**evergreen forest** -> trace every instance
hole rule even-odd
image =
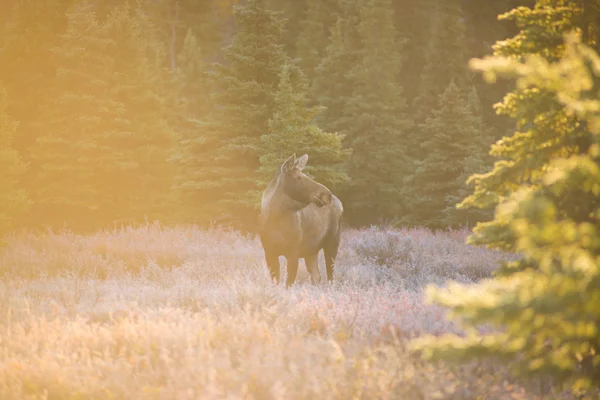
[[[225,0],[103,0],[11,0],[0,6],[0,100],[3,190],[1,219],[3,227],[60,228],[88,231],[111,226],[157,220],[167,224],[225,225],[252,231],[259,211],[260,195],[278,167],[291,153],[310,155],[307,173],[333,190],[343,200],[348,225],[424,226],[435,229],[469,226],[492,215],[490,211],[457,209],[455,205],[473,190],[465,181],[470,175],[490,170],[494,159],[488,154],[491,144],[514,129],[514,122],[492,110],[510,84],[489,85],[468,67],[468,59],[489,54],[495,41],[514,37],[519,31],[513,17],[500,22],[497,15],[533,2],[510,0],[476,2],[465,0],[270,0],[229,1]]]
[[[172,340],[188,355],[187,340],[208,340],[206,349],[228,338],[257,360],[250,344],[264,336],[266,359],[282,357],[265,373],[218,383],[224,387],[245,383],[239,393],[268,393],[260,383],[286,369],[297,382],[296,393],[316,385],[314,362],[325,360],[332,369],[329,386],[303,392],[297,398],[319,398],[342,382],[335,398],[418,398],[547,398],[550,388],[556,398],[599,399],[600,390],[600,0],[4,0],[0,2],[0,237],[8,244],[0,255],[0,277],[30,275],[37,279],[67,269],[68,295],[44,289],[44,296],[67,299],[73,317],[88,288],[81,279],[94,276],[89,288],[115,272],[134,271],[104,293],[120,297],[139,274],[132,305],[143,292],[152,306],[165,303],[151,297],[160,290],[196,313],[205,312],[214,326],[232,322],[228,331],[210,328],[215,341],[193,332]],[[346,229],[339,271],[328,289],[300,287],[277,293],[267,278],[255,237],[262,192],[289,155],[310,155],[306,174],[330,188],[343,201]],[[540,378],[539,397],[495,397],[471,393],[460,397],[414,395],[438,384],[439,377],[410,386],[409,397],[396,370],[409,365],[393,357],[407,350],[432,363],[490,360],[521,378]],[[29,294],[20,281],[0,281],[0,321],[0,345],[14,344],[13,362],[0,363],[0,394],[41,389],[30,382],[47,377],[45,367],[16,385],[24,350],[45,350],[48,344],[17,344],[33,329],[45,340],[49,304],[38,307],[45,321],[11,329],[11,319],[29,315]],[[343,343],[356,341],[354,323],[362,324],[380,348],[360,362],[348,362],[361,351],[342,352]],[[357,303],[356,310],[342,330],[331,330],[342,319],[323,319],[326,312]],[[483,364],[461,371],[488,391]],[[120,334],[145,330],[129,324],[115,335],[115,357],[122,361]],[[309,355],[304,376],[287,361]],[[158,365],[171,356],[156,353],[156,341],[145,346]],[[420,361],[410,358],[416,369],[406,370],[406,380],[420,379]],[[317,337],[310,352],[284,353]],[[442,324],[442,308],[465,330]],[[196,371],[215,385],[216,368]],[[18,311],[11,297],[19,292],[28,300]],[[156,317],[161,330],[164,317],[189,316],[168,311]],[[110,354],[107,346],[74,355]],[[220,319],[224,313],[243,310],[243,318]],[[239,352],[231,351],[231,370],[238,371]],[[118,388],[138,390],[138,381],[120,382]],[[168,334],[193,325],[176,320]],[[133,398],[126,397],[77,394],[76,398]],[[397,319],[395,327],[376,325],[392,316]],[[283,380],[270,385],[284,398]],[[149,375],[153,386],[171,378]],[[297,314],[286,313],[291,303],[303,306]],[[140,349],[138,336],[131,336],[131,349]],[[256,331],[240,329],[245,317]],[[427,330],[414,325],[422,313]],[[274,333],[281,352],[271,352]],[[67,358],[48,364],[53,372]],[[328,359],[321,350],[334,343]],[[180,287],[168,286],[176,274]],[[96,370],[84,383],[96,382]],[[179,395],[167,385],[164,394]],[[71,379],[59,376],[60,387]],[[111,376],[126,377],[116,368]],[[146,286],[155,279],[157,291]]]

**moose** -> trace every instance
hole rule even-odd
[[[284,256],[287,261],[287,280],[286,287],[293,285],[296,279],[299,259],[303,257],[313,284],[320,283],[321,277],[318,266],[318,253],[322,249],[325,257],[328,282],[333,280],[334,266],[340,242],[343,207],[341,201],[325,186],[315,181],[301,171],[307,166],[308,157],[306,153],[297,159],[294,153],[283,163],[264,191],[262,197],[259,233],[271,279],[280,284],[280,271],[279,256]]]

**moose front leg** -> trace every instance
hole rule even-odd
[[[269,253],[265,252],[265,256],[267,265],[269,270],[271,281],[275,280],[275,283],[278,284],[280,280],[280,271],[279,256],[273,253]]]
[[[299,260],[299,256],[297,255],[289,255],[291,256],[286,256],[287,262],[287,282],[286,287],[288,288],[293,285],[296,279],[298,267]]]

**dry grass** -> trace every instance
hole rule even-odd
[[[0,399],[353,399],[525,399],[538,398],[506,377],[506,368],[480,363],[459,367],[423,363],[405,350],[405,339],[427,333],[459,331],[439,307],[422,304],[423,285],[455,279],[467,282],[488,276],[505,255],[463,245],[466,232],[433,233],[423,230],[400,231],[370,230],[345,232],[334,285],[310,285],[305,267],[301,266],[298,284],[289,290],[269,283],[258,240],[219,230],[205,231],[190,227],[169,228],[151,225],[140,228],[98,233],[83,237],[66,232],[12,237],[0,257]]]

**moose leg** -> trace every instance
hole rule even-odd
[[[298,268],[299,259],[298,255],[295,255],[291,256],[286,256],[287,262],[287,285],[285,285],[289,288],[295,282]]]
[[[333,282],[333,278],[335,263],[337,256],[339,243],[332,243],[331,245],[327,246],[323,249],[324,251],[325,260],[326,264],[327,278],[329,282]]]
[[[313,284],[317,284],[320,282],[321,278],[318,266],[318,253],[316,253],[316,254],[308,256],[305,257],[305,261],[307,269],[311,276],[311,281]]]
[[[273,253],[269,253],[265,252],[265,256],[267,265],[269,269],[271,280],[275,280],[275,283],[278,284],[280,280],[280,271],[279,256]]]

